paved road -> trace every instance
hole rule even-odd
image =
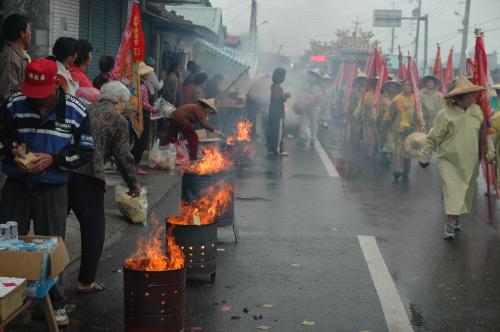
[[[440,239],[444,220],[441,204],[439,179],[435,167],[425,170],[415,168],[406,183],[393,183],[391,173],[380,165],[343,148],[338,130],[321,132],[321,142],[328,155],[323,161],[317,149],[298,147],[292,139],[288,141],[289,158],[264,157],[261,148],[253,164],[238,167],[236,202],[235,211],[242,241],[235,245],[230,229],[219,229],[220,248],[216,283],[212,285],[206,280],[190,281],[187,287],[186,331],[253,331],[263,325],[271,327],[271,331],[389,331],[391,326],[393,331],[500,331],[500,241],[496,223],[488,223],[485,219],[484,189],[480,186],[474,214],[464,220],[464,230],[453,243]],[[72,300],[78,307],[72,314],[72,324],[67,331],[120,331],[123,327],[122,273],[117,270],[125,257],[134,250],[136,236],[147,229],[134,228],[120,234],[120,239],[106,249],[98,278],[108,286],[105,292],[93,295],[72,295]],[[157,207],[157,214],[162,217],[175,214],[179,204],[179,187],[175,186]],[[74,270],[67,273],[68,285],[77,277]],[[335,169],[328,172],[324,162],[332,161]],[[223,305],[231,307],[230,313],[221,310]],[[273,304],[274,308],[262,308],[261,304]],[[305,320],[315,325],[302,325]]]

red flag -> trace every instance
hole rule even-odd
[[[454,74],[453,59],[453,47],[450,51],[447,62],[445,77],[444,83],[447,87],[454,78]]]
[[[476,36],[475,54],[474,69],[472,82],[477,85],[488,88],[489,73],[488,68],[488,64],[486,52],[484,46],[484,37],[482,32],[480,35]],[[488,124],[491,116],[491,108],[487,90],[478,93],[478,97],[477,102],[481,108],[483,112],[485,124]]]
[[[410,55],[408,58],[408,75],[412,85],[415,104],[416,114],[416,118],[418,130],[423,130],[422,126],[423,122],[423,117],[419,95],[419,73],[417,65],[413,61],[412,57]]]
[[[401,49],[399,49],[399,53],[398,57],[399,61],[399,70],[397,76],[398,79],[403,81],[407,79],[408,77],[408,70],[405,65],[403,59],[403,55],[401,51]]]
[[[491,108],[487,90],[479,92],[477,96],[477,104],[481,107],[483,114],[483,133],[481,139],[483,157],[486,181],[487,185],[488,213],[490,220],[493,218],[493,211],[491,199],[491,186],[494,176],[492,176],[492,165],[486,162],[485,156],[487,152],[488,146],[487,142],[488,130],[490,123],[490,119],[492,111]],[[484,36],[482,32],[478,35],[476,35],[475,56],[474,61],[474,69],[472,82],[477,85],[488,88],[489,74],[487,57],[484,45]]]
[[[466,63],[466,73],[467,77],[473,77],[474,71],[474,63],[471,58],[467,58]]]
[[[380,78],[380,73],[383,63],[382,58],[377,48],[375,48],[374,51],[374,65],[376,69],[376,74],[374,69],[373,71],[372,69],[372,76],[367,76],[370,77],[375,77],[377,74]]]
[[[435,75],[441,81],[442,93],[446,95],[447,89],[446,84],[445,84],[443,71],[441,57],[441,49],[439,45],[437,48],[436,58],[433,70],[433,75]]]
[[[367,60],[367,62],[365,66],[365,72],[368,78],[370,78],[374,76],[375,68],[375,63],[374,65],[375,60],[375,56],[373,52]]]
[[[134,2],[132,8],[132,12],[129,20],[123,34],[113,70],[112,77],[117,80],[121,80],[123,83],[132,88],[132,95],[136,96],[138,100],[138,107],[133,109],[130,118],[133,127],[138,136],[142,135],[143,127],[143,123],[142,104],[140,79],[138,73],[138,63],[144,59],[144,38],[142,28],[141,17],[139,3]]]

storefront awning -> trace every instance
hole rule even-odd
[[[248,67],[250,67],[249,74],[250,78],[254,76],[257,70],[258,60],[256,54],[247,52],[238,51],[228,47],[220,48],[213,44],[201,39],[196,39],[200,49],[205,51],[222,61],[232,68],[240,72],[244,70]]]

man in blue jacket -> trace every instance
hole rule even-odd
[[[31,62],[25,69],[25,80],[20,91],[10,96],[0,116],[0,156],[4,157],[2,164],[2,170],[7,176],[0,203],[0,223],[10,220],[17,221],[20,235],[25,235],[29,232],[31,219],[33,221],[34,233],[38,235],[65,237],[66,228],[68,169],[76,169],[86,164],[92,158],[94,146],[90,126],[85,108],[77,99],[64,93],[57,85],[57,67],[54,61],[38,59]],[[57,310],[57,300],[65,300],[61,287],[57,287],[51,294]]]

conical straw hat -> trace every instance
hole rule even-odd
[[[203,104],[207,106],[212,109],[216,114],[217,110],[217,109],[215,105],[215,99],[211,98],[212,99],[199,99],[198,102]]]
[[[414,158],[419,158],[423,144],[426,138],[426,134],[421,132],[414,132],[407,137],[404,142],[405,152],[410,156]]]
[[[456,86],[448,92],[448,94],[444,97],[446,98],[450,98],[455,96],[460,95],[478,92],[486,90],[486,89],[480,86],[476,85],[475,85],[469,81],[466,77],[461,76],[456,79]]]
[[[154,68],[147,65],[143,62],[140,62],[138,72],[139,70],[139,76],[144,76],[149,74],[153,72],[154,72]]]

